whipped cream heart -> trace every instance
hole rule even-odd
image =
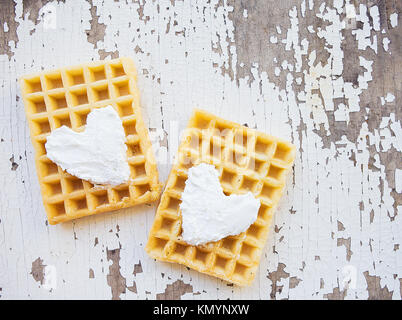
[[[45,146],[48,158],[54,162],[67,172],[81,179],[87,180],[95,184],[118,185],[129,181],[130,171],[126,155],[127,147],[125,143],[125,134],[121,119],[113,107],[109,105],[103,108],[95,109],[88,114],[87,119],[87,123],[83,132],[76,132],[65,126],[56,129],[48,136]]]
[[[202,163],[189,169],[188,175],[182,195],[180,207],[182,218],[182,239],[190,245],[198,245],[207,243],[217,241],[230,235],[236,235],[247,230],[252,223],[254,223],[257,218],[260,202],[251,192],[241,195],[237,195],[233,194],[229,196],[225,195],[219,181],[219,173],[213,165]]]

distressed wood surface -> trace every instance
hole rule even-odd
[[[401,0],[361,1],[342,0],[320,1],[193,0],[189,1],[48,1],[0,0],[0,299],[73,299],[245,299],[401,299],[402,288],[401,213],[402,172],[401,85],[402,81]],[[150,129],[162,181],[166,179],[177,147],[179,133],[184,127],[193,107],[200,107],[226,118],[290,140],[297,146],[298,152],[293,174],[289,177],[287,191],[277,212],[255,282],[251,287],[239,288],[178,265],[156,262],[145,254],[144,247],[156,208],[156,204],[86,218],[55,226],[48,225],[42,203],[33,160],[33,153],[17,80],[20,75],[47,68],[130,55],[138,67],[142,106]]]

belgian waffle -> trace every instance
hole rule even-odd
[[[268,234],[270,224],[275,210],[285,187],[285,179],[287,172],[291,169],[295,155],[295,147],[291,143],[223,119],[201,110],[195,110],[181,141],[176,159],[170,174],[150,232],[146,250],[151,257],[164,261],[180,263],[201,272],[206,273],[239,285],[249,285],[253,281]],[[220,175],[220,181],[225,194],[241,194],[250,191],[262,201],[257,220],[244,232],[236,236],[229,236],[219,241],[197,246],[191,246],[181,239],[181,226],[180,201],[189,168],[202,162],[215,165]]]
[[[128,58],[120,58],[115,60],[94,62],[23,76],[20,81],[25,109],[30,129],[31,140],[35,151],[35,161],[44,205],[50,225],[85,216],[158,200],[162,187],[158,181],[157,167],[147,129],[144,124],[141,113],[139,102],[139,93],[136,82],[137,74],[133,61]],[[109,186],[95,186],[91,183],[73,176],[64,171],[49,159],[46,155],[45,143],[48,135],[55,129],[65,125],[78,132],[84,130],[87,116],[92,109],[104,107],[111,104],[121,117],[126,136],[127,156],[131,173],[129,182],[115,187]]]

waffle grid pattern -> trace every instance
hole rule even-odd
[[[253,281],[268,234],[270,224],[276,207],[281,197],[285,184],[286,173],[291,169],[295,155],[295,147],[287,142],[220,118],[201,110],[196,110],[191,118],[179,148],[177,160],[174,165],[171,172],[151,229],[146,250],[151,257],[164,261],[180,263],[201,272],[206,273],[239,285],[249,285]],[[229,236],[219,241],[197,246],[192,246],[181,240],[181,218],[179,209],[181,194],[184,190],[188,169],[201,162],[212,164],[219,170],[221,184],[225,195],[246,193],[250,191],[261,200],[261,205],[256,222],[246,231],[236,236]]]
[[[136,83],[137,79],[136,70],[131,59],[127,58],[121,58],[109,61],[101,61],[25,76],[20,79],[27,120],[30,128],[31,140],[35,150],[35,159],[43,200],[49,223],[54,224],[81,217],[131,206],[142,203],[147,203],[158,199],[161,191],[161,186],[158,181],[157,167],[147,129],[143,123],[139,102],[139,93]],[[47,157],[45,146],[46,140],[51,131],[65,125],[78,132],[84,130],[87,116],[93,109],[107,106],[112,105],[121,117],[126,136],[127,156],[131,172],[129,183],[114,187],[101,186],[95,186],[91,183],[73,176],[65,172]]]

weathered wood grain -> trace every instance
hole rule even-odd
[[[203,0],[181,1],[48,1],[0,0],[0,298],[79,299],[246,299],[402,299],[401,215],[402,169],[401,88],[402,81],[401,0],[371,1],[312,1]],[[239,288],[180,266],[157,262],[149,258],[143,250],[156,208],[156,204],[86,218],[56,226],[49,226],[42,206],[24,110],[16,80],[20,75],[46,68],[126,55],[134,59],[138,68],[142,105],[152,137],[162,180],[166,179],[178,144],[179,131],[184,128],[193,107],[201,107],[232,120],[290,140],[297,145],[298,153],[293,174],[289,177],[288,188],[276,216],[255,283],[250,288]]]

